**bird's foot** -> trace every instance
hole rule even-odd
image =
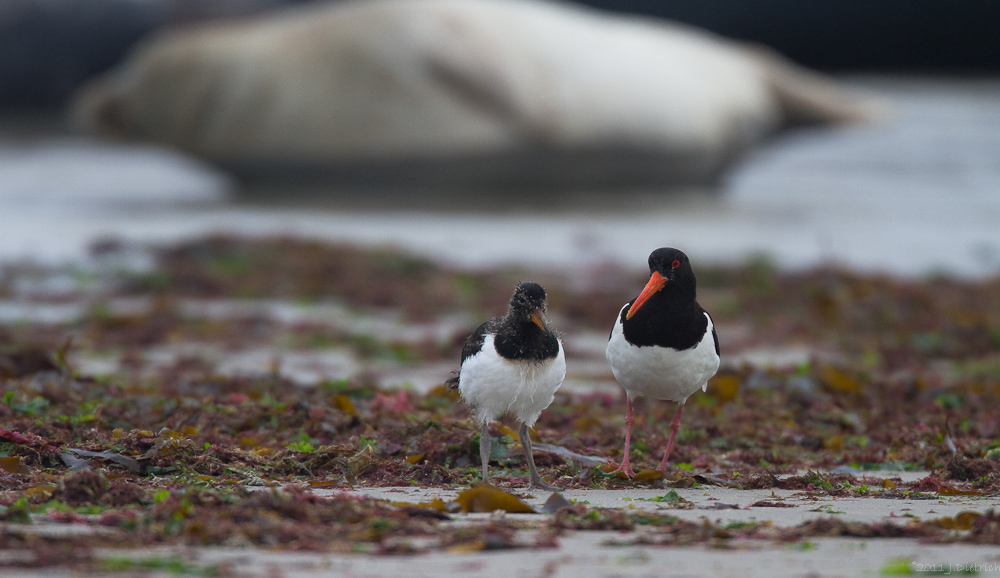
[[[686,472],[675,465],[662,462],[655,470],[660,472],[667,478],[672,476],[676,478],[678,476],[688,476],[694,473]]]
[[[636,472],[632,469],[629,462],[625,460],[614,470],[608,473],[611,475],[616,475],[619,473],[625,474],[628,478],[632,478],[636,476]]]
[[[539,477],[537,478],[532,478],[529,483],[529,489],[538,489],[546,491],[557,492],[561,492],[566,489],[562,487],[550,484]]]
[[[660,471],[661,473],[666,474],[666,470],[668,465],[668,461],[669,453],[664,456],[664,457],[655,471]],[[676,466],[671,466],[674,467]]]

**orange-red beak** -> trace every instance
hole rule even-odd
[[[653,272],[648,282],[629,310],[626,315],[626,320],[630,319],[652,295],[661,290],[668,280],[657,272]]]
[[[538,309],[530,313],[530,318],[542,331],[546,331],[546,327],[541,309]]]

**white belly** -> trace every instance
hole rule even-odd
[[[620,313],[606,350],[606,355],[615,378],[626,390],[630,399],[645,396],[655,399],[673,401],[682,403],[699,388],[706,389],[708,380],[719,370],[720,358],[716,351],[712,333],[713,323],[709,316],[705,337],[693,348],[681,351],[655,346],[638,347],[626,342],[623,332]]]
[[[558,355],[549,361],[509,361],[499,356],[495,349],[493,336],[488,334],[480,352],[463,361],[459,379],[459,389],[464,399],[472,406],[475,417],[482,423],[509,411],[522,422],[532,426],[542,411],[550,405],[565,376],[566,368],[564,351],[560,341]]]

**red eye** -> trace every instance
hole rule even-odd
[[[676,259],[672,261],[672,268],[678,268],[680,264],[680,261]]]

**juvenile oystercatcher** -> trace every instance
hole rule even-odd
[[[458,389],[464,399],[471,407],[475,417],[482,425],[480,447],[484,482],[489,482],[488,465],[491,448],[488,426],[491,420],[506,412],[514,414],[521,423],[519,437],[525,453],[530,472],[530,487],[553,491],[562,489],[547,483],[539,476],[534,463],[528,428],[532,426],[543,410],[550,405],[565,376],[566,370],[564,350],[558,337],[548,326],[545,319],[546,291],[537,283],[521,283],[515,289],[506,315],[486,321],[470,335],[463,348],[460,374],[446,382],[449,387]]]
[[[712,318],[696,301],[696,280],[687,255],[675,248],[661,248],[651,252],[648,261],[651,277],[637,298],[623,307],[613,328],[606,351],[606,355],[615,377],[627,392],[626,427],[624,457],[618,469],[630,477],[635,475],[629,460],[629,447],[633,422],[633,399],[641,396],[677,402],[678,408],[670,427],[671,431],[663,459],[657,470],[664,472],[678,430],[685,401],[695,390],[707,388],[707,382],[716,372],[720,364],[719,345]]]

